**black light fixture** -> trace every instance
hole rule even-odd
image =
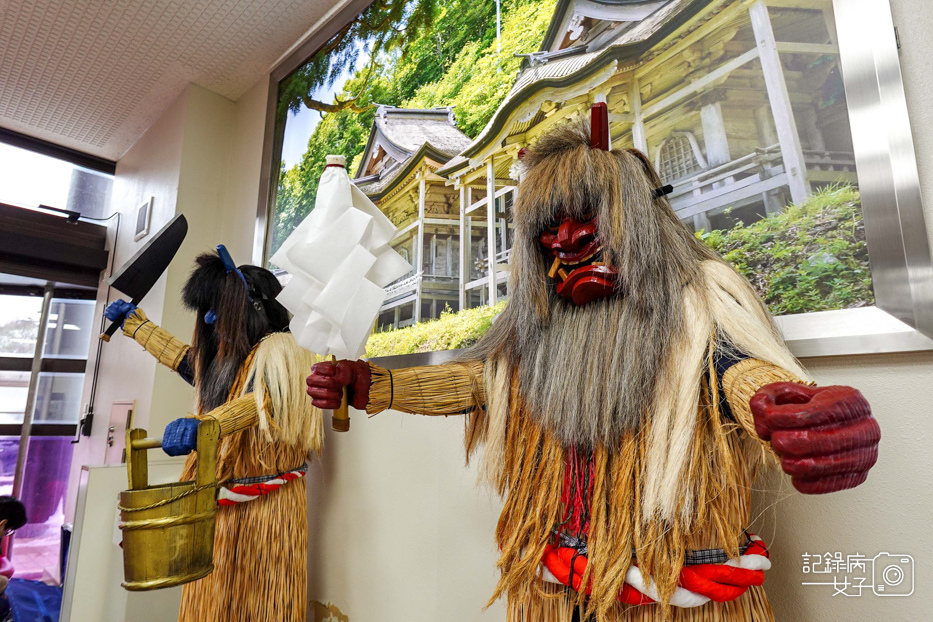
[[[47,210],[62,214],[66,216],[66,221],[71,224],[76,224],[81,216],[80,212],[76,212],[71,210],[62,209],[40,204],[39,207],[40,209]]]

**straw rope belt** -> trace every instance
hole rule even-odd
[[[308,462],[295,469],[277,474],[230,480],[221,484],[213,483],[200,486],[193,486],[169,498],[163,499],[153,503],[137,507],[117,506],[120,511],[129,513],[149,510],[167,505],[193,494],[209,488],[219,488],[217,500],[218,505],[226,506],[251,501],[259,497],[273,492],[286,483],[305,476],[308,468]],[[159,526],[171,526],[168,524]],[[131,529],[136,527],[125,527]]]
[[[220,486],[217,503],[222,506],[228,506],[251,501],[261,496],[271,493],[287,483],[305,476],[308,469],[308,462],[293,470],[272,475],[229,480]]]
[[[753,534],[747,534],[748,543],[740,548],[740,556],[736,559],[729,559],[725,551],[715,549],[688,552],[686,563],[682,571],[675,591],[669,602],[672,606],[684,608],[698,607],[711,601],[722,602],[734,600],[740,596],[752,585],[762,585],[764,577],[763,572],[771,568],[768,550],[761,538]],[[541,562],[541,578],[545,581],[565,585],[578,591],[587,563],[585,542],[561,534],[559,546],[547,546]],[[628,570],[617,600],[625,604],[634,605],[651,604],[659,600],[655,582],[649,574],[646,581],[639,568],[633,564]]]

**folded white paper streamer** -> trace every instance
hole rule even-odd
[[[410,271],[411,267],[389,244],[397,232],[396,226],[350,181],[343,156],[327,156],[327,165],[321,177],[313,210],[298,226],[271,258],[272,263],[289,272],[293,276],[276,299],[293,314],[290,328],[299,345],[323,356],[333,355],[340,359],[358,359],[364,354],[366,342],[385,297],[385,287]]]

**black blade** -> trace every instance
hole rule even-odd
[[[179,214],[168,223],[109,279],[108,284],[131,298],[136,302],[141,301],[170,264],[187,234],[187,222],[183,214]]]

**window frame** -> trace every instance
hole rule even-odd
[[[920,181],[899,59],[897,39],[889,0],[833,0],[840,59],[848,109],[876,302],[874,307],[783,316],[775,318],[795,356],[808,357],[933,350],[933,269],[921,195]]]
[[[43,355],[41,361],[40,374],[48,373],[61,374],[87,374],[87,358],[51,358]],[[31,426],[31,436],[60,436],[75,437],[79,423],[34,422]],[[69,287],[67,284],[53,289],[52,300],[94,300],[97,292],[90,289]],[[0,371],[31,372],[34,356],[14,356],[0,353]],[[42,294],[44,288],[28,285],[0,285],[0,295],[37,296]],[[23,423],[0,424],[0,436],[21,436]]]
[[[277,136],[276,117],[278,102],[279,83],[314,55],[341,29],[369,7],[375,0],[341,0],[312,27],[304,40],[293,47],[271,71],[267,96],[265,125],[252,259],[253,265],[264,266],[268,247],[279,172],[281,164],[283,129],[282,136]]]
[[[865,221],[876,306],[780,316],[775,318],[792,352],[799,358],[933,350],[933,267],[920,190],[920,182],[898,54],[898,46],[889,0],[832,0],[839,50]],[[309,38],[290,53],[271,73],[253,259],[258,266],[265,260],[281,157],[281,137],[276,136],[275,118],[279,82],[314,55],[330,37],[371,4],[372,0],[345,0],[315,26]],[[456,356],[456,351],[382,357],[380,364],[392,366],[441,362]]]

